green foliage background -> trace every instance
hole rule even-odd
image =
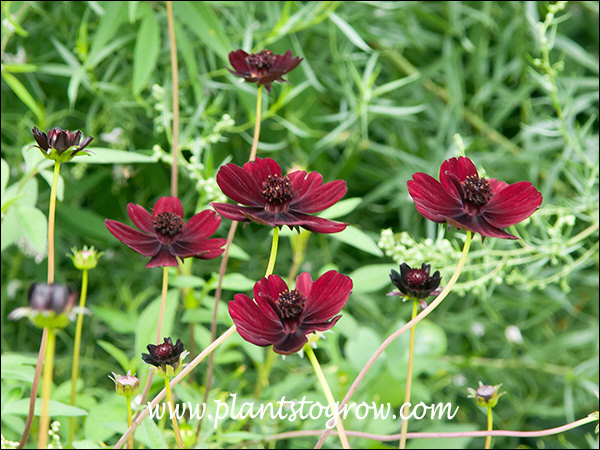
[[[449,279],[465,234],[428,222],[416,212],[405,185],[416,170],[435,176],[442,160],[464,153],[489,175],[510,182],[530,180],[545,196],[541,210],[511,231],[523,237],[519,242],[476,239],[458,288],[417,330],[417,357],[413,399],[427,403],[451,402],[461,410],[452,422],[411,421],[410,431],[472,430],[484,427],[485,416],[466,395],[467,386],[502,383],[506,393],[495,410],[496,428],[532,430],[557,426],[598,410],[598,267],[598,2],[572,2],[558,7],[542,2],[243,2],[174,2],[179,66],[182,148],[180,191],[187,218],[221,196],[213,177],[223,162],[244,163],[251,145],[256,88],[228,74],[227,52],[240,48],[256,51],[266,47],[279,54],[291,49],[305,61],[266,97],[258,156],[272,156],[284,167],[295,165],[322,172],[326,180],[346,179],[349,200],[332,213],[355,227],[342,236],[311,236],[301,269],[315,276],[331,267],[351,275],[356,286],[341,320],[317,351],[336,397],[341,399],[367,358],[384,338],[410,317],[410,307],[389,296],[389,270],[404,261],[413,266],[427,260]],[[63,165],[64,194],[57,208],[57,281],[78,286],[79,275],[65,255],[72,246],[94,245],[106,253],[90,276],[88,303],[94,315],[85,319],[78,407],[88,412],[76,434],[85,445],[112,444],[125,428],[123,404],[106,375],[131,368],[145,375],[138,353],[152,340],[161,271],[145,269],[143,259],[113,239],[102,224],[105,217],[127,222],[126,205],[131,201],[150,208],[159,196],[168,195],[171,104],[171,76],[165,2],[2,2],[2,272],[2,435],[16,441],[23,427],[34,363],[41,333],[24,321],[7,322],[7,313],[26,302],[28,285],[46,278],[45,248],[50,172],[34,148],[31,127],[77,129],[95,137],[92,156]],[[190,277],[173,277],[166,334],[197,350],[207,345],[218,260],[189,264]],[[210,399],[227,400],[230,392],[251,401],[266,353],[236,336],[216,352],[216,373]],[[267,228],[252,224],[238,230],[223,300],[247,291],[263,275],[271,239]],[[408,337],[402,336],[370,371],[353,400],[402,405]],[[325,402],[307,359],[278,357],[259,401],[306,398]],[[204,425],[201,444],[220,448],[284,431],[322,428],[322,422],[227,421],[217,429]],[[561,435],[537,439],[495,438],[497,447],[599,447],[590,425]],[[73,325],[59,333],[53,399],[68,404]],[[399,433],[400,421],[349,420],[345,428],[385,434]],[[206,365],[202,365],[190,382],[175,389],[181,401],[201,402]],[[174,445],[169,427],[159,435],[148,425],[135,435],[146,446]],[[480,438],[448,441],[411,441],[412,448],[438,446],[478,448]],[[293,262],[290,240],[283,239],[275,272],[286,276]],[[278,441],[280,448],[313,446],[315,438]],[[219,313],[219,331],[231,324],[223,301]],[[58,418],[64,444],[71,410]],[[388,447],[380,442],[352,439],[354,446]],[[177,287],[195,287],[181,302]],[[523,339],[508,339],[516,325]],[[229,223],[224,220],[218,234],[224,237]],[[339,442],[332,436],[327,445],[337,447]]]

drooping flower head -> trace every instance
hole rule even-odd
[[[174,346],[170,337],[168,338],[164,338],[164,343],[157,345],[150,344],[146,346],[149,353],[142,353],[142,358],[144,362],[157,368],[159,374],[169,376],[175,375],[179,370],[181,368],[183,359],[187,356],[188,352],[184,351],[184,346],[181,340],[179,338]]]
[[[235,70],[227,69],[234,75],[243,78],[249,82],[256,82],[258,86],[263,85],[270,92],[272,82],[288,82],[281,77],[297,67],[303,58],[291,56],[293,51],[289,50],[284,54],[273,54],[272,51],[264,49],[257,53],[249,54],[240,49],[229,53],[229,61]]]
[[[254,287],[254,300],[244,294],[236,294],[233,301],[228,304],[229,312],[240,335],[247,341],[259,346],[273,345],[273,351],[282,354],[292,354],[301,349],[307,341],[307,334],[330,329],[341,318],[338,314],[346,303],[352,290],[352,279],[333,270],[324,274],[313,282],[309,273],[302,273],[296,279],[295,289],[290,290],[284,280],[275,274],[258,281]]]
[[[336,233],[344,230],[348,224],[337,222],[311,215],[330,207],[343,197],[347,190],[345,181],[337,180],[323,184],[323,177],[318,172],[294,171],[283,177],[279,164],[270,158],[256,158],[254,162],[249,162],[240,167],[232,163],[222,166],[217,174],[217,182],[222,191],[230,198],[241,205],[213,202],[211,204],[219,214],[229,219],[244,222],[250,221],[275,227],[286,225],[291,228],[300,227],[319,233]]]
[[[44,283],[33,283],[28,292],[28,307],[20,307],[11,312],[8,317],[12,320],[16,320],[27,316],[33,324],[40,328],[48,327],[57,328],[64,328],[74,317],[73,313],[81,311],[79,307],[73,308],[77,295],[66,285],[55,283],[50,284]],[[87,311],[83,308],[83,312]]]
[[[219,238],[208,239],[218,228],[221,218],[212,211],[206,210],[195,215],[186,223],[183,218],[184,214],[181,202],[177,197],[162,197],[156,203],[151,214],[140,205],[129,203],[127,208],[130,219],[141,231],[135,229],[114,220],[106,219],[105,224],[109,230],[115,237],[135,251],[143,255],[151,258],[145,267],[153,267],[178,266],[177,258],[195,257],[202,259],[214,259],[223,253],[222,247],[227,240]]]
[[[421,268],[412,268],[405,263],[400,264],[400,273],[394,270],[391,271],[390,276],[391,281],[398,289],[398,291],[392,291],[386,295],[390,295],[406,297],[420,300],[421,306],[426,307],[427,303],[423,300],[429,296],[434,296],[439,294],[439,287],[441,279],[439,271],[430,276],[430,265],[425,263],[422,264]]]
[[[58,128],[54,128],[48,131],[48,133],[42,132],[35,126],[32,130],[33,136],[37,143],[36,147],[41,151],[45,158],[54,160],[60,162],[65,162],[70,160],[79,153],[88,154],[84,149],[93,139],[90,135],[81,142],[82,133],[79,131],[74,132]]]
[[[503,230],[526,219],[538,209],[542,201],[542,195],[530,182],[522,181],[509,185],[505,182],[494,179],[480,178],[474,165],[469,158],[460,157],[447,159],[440,167],[439,182],[425,173],[415,173],[412,180],[407,181],[409,193],[415,202],[417,210],[426,218],[435,222],[448,224],[486,236],[510,239],[519,239]]]

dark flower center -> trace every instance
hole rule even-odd
[[[421,269],[411,269],[406,273],[405,277],[405,281],[411,288],[416,288],[424,286],[427,282],[429,278],[429,274],[425,270]]]
[[[250,68],[256,69],[259,71],[268,71],[271,67],[275,59],[273,53],[269,50],[264,49],[259,52],[260,53],[250,54],[246,59],[247,63],[252,67]]]
[[[174,213],[170,212],[163,212],[153,218],[153,223],[154,229],[159,233],[171,237],[182,231],[184,224],[183,219],[178,215]]]
[[[303,310],[305,301],[301,294],[298,290],[295,289],[291,291],[287,290],[279,294],[277,302],[278,309],[281,315],[285,319],[294,319],[298,317]]]
[[[263,196],[268,203],[279,205],[287,203],[292,199],[294,193],[291,182],[287,176],[283,177],[276,175],[269,175],[266,181],[264,181],[262,187],[263,187],[262,192]]]
[[[174,346],[170,343],[166,342],[165,343],[158,345],[154,348],[153,354],[154,358],[158,359],[159,360],[165,360],[169,359],[173,351]]]
[[[484,178],[480,178],[476,175],[469,175],[465,179],[461,184],[463,191],[465,201],[476,207],[480,207],[486,204],[489,200],[491,196],[491,188],[488,181]]]

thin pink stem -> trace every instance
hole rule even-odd
[[[482,431],[458,432],[409,432],[406,436],[411,439],[428,438],[453,438],[493,436],[500,437],[539,437],[548,436],[561,433],[584,425],[597,420],[590,416],[558,427],[536,431],[518,431],[504,430]],[[281,433],[269,436],[260,441],[244,442],[243,445],[246,446],[266,441],[273,441],[303,437],[317,436],[322,432],[319,430],[303,430]],[[346,434],[349,436],[381,441],[392,441],[397,440],[401,437],[400,433],[388,435],[382,435],[369,433],[358,431],[346,430]]]

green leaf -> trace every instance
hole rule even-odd
[[[61,403],[54,400],[49,400],[49,416],[77,417],[86,416],[87,412],[83,409]],[[29,398],[25,398],[9,403],[2,403],[2,415],[7,414],[12,414],[22,416],[27,416],[29,408]],[[36,399],[34,413],[35,416],[40,416],[41,410],[42,399]]]
[[[138,433],[141,439],[151,444],[151,448],[164,449],[168,448],[167,444],[164,439],[162,434],[153,420],[147,419],[142,422],[138,428]],[[166,412],[168,418],[168,408]]]
[[[114,2],[103,2],[104,14],[94,35],[91,45],[87,61],[96,59],[96,54],[100,52],[107,43],[111,41],[111,40],[117,32],[121,24],[127,16],[125,9],[127,2],[119,1]]]
[[[352,225],[348,225],[344,231],[337,233],[331,234],[332,238],[339,240],[351,246],[376,256],[383,257],[384,255],[382,251],[373,239],[365,233]]]
[[[178,275],[174,277],[170,277],[169,281],[169,285],[173,287],[182,288],[200,288],[206,286],[206,281],[199,277],[188,275]]]
[[[329,17],[335,24],[346,36],[352,43],[362,50],[371,53],[372,49],[360,36],[357,31],[353,28],[345,21],[333,12],[332,11],[329,15]]]
[[[350,274],[350,277],[353,281],[353,291],[357,293],[366,293],[378,291],[391,284],[389,276],[390,272],[394,267],[392,264],[377,264],[375,265],[369,265],[361,267]]]
[[[157,18],[151,9],[144,17],[139,28],[134,51],[133,74],[132,90],[134,95],[138,95],[146,85],[155,67],[160,51],[160,27]]]
[[[61,222],[61,226],[65,227],[64,229],[69,230],[69,235],[74,235],[85,236],[89,239],[93,239],[105,242],[112,242],[112,236],[108,231],[104,223],[105,218],[90,210],[77,207],[68,206],[63,203],[56,211],[57,219]]]
[[[135,333],[136,329],[136,325],[135,320],[132,320],[131,314],[123,311],[116,310],[112,308],[105,308],[97,306],[91,306],[90,308],[94,316],[103,322],[115,332],[124,334],[131,333]]]
[[[92,441],[88,439],[86,440],[74,441],[73,444],[73,448],[78,449],[98,449],[103,448],[93,441]]]
[[[8,72],[2,71],[1,75],[4,80],[19,99],[31,110],[35,117],[38,123],[42,123],[44,114],[43,107],[36,102],[33,97],[25,87],[18,79]]]
[[[117,361],[120,365],[124,372],[131,369],[129,359],[125,353],[114,345],[106,341],[100,340],[95,342]]]
[[[47,237],[47,219],[44,213],[35,207],[20,205],[16,205],[11,210],[14,214],[14,219],[16,222],[16,226],[21,230],[22,236],[24,236],[32,246],[38,254],[42,255],[46,253]],[[5,223],[3,223],[3,232],[4,230]],[[8,213],[5,221],[8,217]]]
[[[222,289],[226,290],[230,290],[238,292],[242,292],[252,290],[255,283],[255,281],[248,278],[244,275],[239,273],[232,273],[224,276],[222,284]]]
[[[188,29],[198,37],[202,44],[214,51],[222,60],[228,63],[228,54],[232,48],[231,44],[218,18],[210,6],[202,2],[187,2],[179,1],[173,3],[173,10],[178,19],[186,25]]]
[[[10,173],[10,169],[7,162],[3,159],[1,159],[1,185],[0,198],[4,197],[5,190],[9,180]]]
[[[108,148],[95,147],[88,149],[93,153],[83,161],[80,157],[78,161],[87,163],[88,164],[121,164],[144,163],[152,163],[156,161],[153,158],[144,154],[136,152],[119,150],[108,149]]]
[[[328,219],[333,219],[345,216],[352,212],[362,201],[362,199],[357,197],[355,198],[350,198],[342,200],[338,202],[329,208],[318,215],[321,217]]]

